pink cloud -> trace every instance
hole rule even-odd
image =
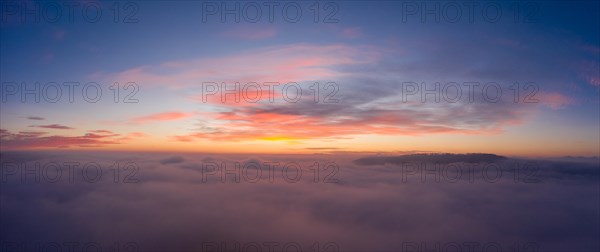
[[[553,92],[541,92],[537,94],[535,98],[539,100],[540,102],[541,103],[553,109],[559,109],[564,107],[565,106],[573,103],[573,99],[559,93]]]
[[[336,70],[335,66],[367,64],[376,62],[383,55],[377,48],[369,47],[355,47],[337,44],[331,45],[318,45],[296,44],[291,46],[271,47],[249,51],[237,55],[212,58],[203,58],[195,60],[167,62],[161,65],[141,66],[111,75],[105,76],[112,81],[133,81],[147,85],[156,85],[176,87],[200,87],[203,82],[226,82],[232,84],[236,82],[246,83],[251,82],[275,82],[284,83],[323,79],[330,79],[339,77],[343,74]]]
[[[116,137],[121,135],[108,130],[90,130],[92,131],[87,131],[91,133],[89,133],[85,134],[86,137],[91,138],[97,138]]]
[[[134,138],[146,137],[148,135],[141,132],[133,132],[131,133],[130,133],[126,136]]]
[[[363,34],[362,29],[361,29],[357,27],[350,27],[342,29],[341,34],[344,38],[353,39],[357,38],[362,37]]]
[[[122,137],[117,140],[122,141],[127,141],[132,140],[138,138],[147,137],[148,135],[141,132],[131,132]]]
[[[331,105],[298,103],[299,104],[249,104],[241,103],[231,104],[220,101],[220,95],[212,96],[211,105],[220,104],[223,112],[208,112],[201,117],[209,119],[207,125],[194,132],[182,133],[172,137],[179,141],[193,141],[197,139],[221,140],[294,139],[331,139],[363,134],[396,135],[453,134],[495,134],[501,132],[504,126],[522,123],[528,116],[530,109],[511,107],[505,104],[476,104],[462,108],[451,106],[435,107],[436,104],[426,104],[406,107],[404,103],[397,106],[370,108],[381,97],[393,96],[393,91],[383,92],[372,90],[361,90],[364,94],[345,93],[353,96],[350,104]],[[293,45],[263,48],[234,55],[185,61],[172,61],[157,65],[141,66],[108,76],[121,81],[135,81],[146,85],[163,86],[167,85],[177,88],[194,88],[199,91],[203,82],[225,83],[230,87],[237,82],[244,84],[251,82],[263,83],[270,82],[286,83],[328,79],[337,80],[363,76],[361,72],[355,73],[346,69],[377,65],[381,61],[385,51],[376,47],[350,46],[341,44],[319,45],[297,44]],[[136,123],[154,121],[177,120],[190,117],[185,113],[168,112],[131,119]],[[385,88],[390,80],[374,80]],[[561,104],[560,101],[550,97],[551,104]],[[193,99],[199,100],[199,92],[191,95]],[[358,87],[350,86],[345,91],[352,89]],[[268,96],[263,94],[263,101]]]
[[[193,113],[175,112],[162,112],[164,113],[159,113],[146,116],[133,118],[131,121],[135,123],[145,123],[159,121],[169,121],[185,119],[190,117],[194,115]]]
[[[95,133],[106,134],[113,134],[113,132],[109,130],[90,130],[89,132]]]
[[[577,66],[577,70],[580,78],[581,78],[591,85],[595,86],[600,87],[600,65],[597,61],[585,60],[580,62]]]

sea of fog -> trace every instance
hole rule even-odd
[[[429,155],[397,157],[381,155],[353,154],[277,155],[241,155],[99,152],[2,152],[0,156],[0,251],[323,251],[599,251],[600,202],[599,163],[595,160],[532,160],[470,155]]]

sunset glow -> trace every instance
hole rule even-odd
[[[0,251],[69,251],[248,252],[252,251],[375,252],[460,251],[579,252],[600,250],[600,4],[598,0],[499,1],[373,0],[232,1],[176,0],[0,0]]]

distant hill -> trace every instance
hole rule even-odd
[[[564,156],[566,157],[554,158],[550,158],[549,160],[559,161],[572,162],[592,163],[599,163],[600,161],[600,157],[593,157],[575,156]]]
[[[396,165],[404,163],[415,162],[445,163],[443,164],[463,162],[468,163],[489,163],[507,159],[506,157],[493,154],[480,153],[458,154],[441,153],[443,154],[413,154],[397,156],[378,156],[366,157],[354,160],[354,163],[361,165],[383,165],[387,163]]]

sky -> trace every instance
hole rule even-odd
[[[87,0],[80,1],[1,1],[0,78],[0,150],[100,150],[238,153],[409,152],[491,153],[519,157],[598,156],[600,151],[600,4],[595,1],[565,1],[479,2],[473,7],[470,2],[370,1],[319,2],[311,1],[283,2],[258,2],[162,1],[120,2]]]

